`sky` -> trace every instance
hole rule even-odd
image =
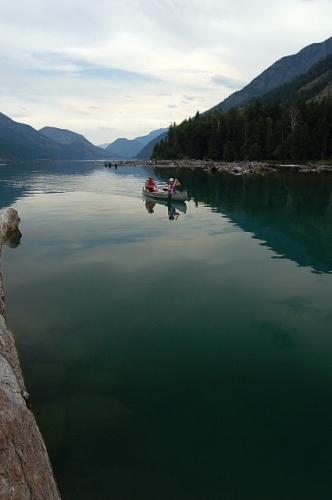
[[[45,126],[67,129],[83,135],[95,145],[110,143],[119,138],[133,139],[174,123],[178,124],[199,112],[207,110],[247,84],[280,58],[294,54],[310,44],[324,41],[332,36],[332,0],[203,0],[71,0],[2,0],[0,23],[0,111],[15,121],[28,124],[38,130]]]

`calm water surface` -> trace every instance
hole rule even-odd
[[[148,205],[141,198],[141,185],[152,169],[124,167],[113,170],[92,163],[42,164],[10,164],[0,170],[0,210],[13,205],[21,217],[22,242],[16,249],[4,247],[2,265],[9,327],[13,328],[34,412],[45,439],[64,500],[114,499],[119,500],[326,500],[332,499],[332,244],[332,177],[326,174],[308,176],[284,171],[265,177],[208,176],[201,171],[173,171],[191,197],[187,204],[174,207],[176,217],[170,221],[167,205]],[[154,171],[159,182],[167,180],[170,171]]]

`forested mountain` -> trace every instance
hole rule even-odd
[[[178,125],[171,126],[165,139],[154,147],[152,158],[175,159],[188,158],[233,161],[251,160],[262,161],[274,160],[279,161],[332,160],[332,53],[311,66],[309,70],[289,82],[244,103],[240,107],[234,106],[224,112],[216,107],[209,111],[189,119]],[[315,44],[300,51],[305,58],[305,63],[322,49],[322,44]],[[324,50],[328,50],[332,42],[332,37],[323,44]],[[267,82],[265,88],[270,87]]]
[[[219,110],[203,115],[198,114],[192,119],[186,120],[178,126],[171,126],[166,139],[155,146],[152,159],[180,159],[185,158],[218,160],[227,162],[247,160],[254,161],[265,161],[269,160],[284,161],[330,160],[332,156],[332,99],[327,97],[320,101],[314,100],[307,102],[303,99],[293,102],[289,102],[287,106],[283,106],[277,101],[263,104],[259,98],[242,110],[234,107],[223,114]]]
[[[217,109],[201,114],[197,113],[195,117],[185,121],[181,124],[170,127],[166,139],[154,147],[152,158],[177,159],[184,158],[209,159],[227,161],[250,160],[265,161],[269,160],[282,161],[327,160],[332,159],[332,54],[330,54],[311,67],[308,71],[289,82],[257,98],[253,98],[245,105],[230,108],[224,113]]]
[[[261,99],[263,103],[279,100],[281,104],[287,104],[288,101],[300,98],[321,100],[325,97],[332,97],[332,53],[311,67],[309,71],[288,83],[277,88],[263,95]]]
[[[298,76],[305,73],[317,62],[332,53],[332,37],[323,42],[312,44],[304,48],[295,55],[285,56],[264,71],[241,90],[234,93],[223,101],[212,108],[208,111],[218,109],[225,112],[233,106],[241,107],[256,97],[261,96],[272,90],[285,84],[293,80]]]

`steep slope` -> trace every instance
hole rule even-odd
[[[70,144],[77,143],[89,145],[93,146],[93,144],[88,141],[83,135],[64,129],[53,127],[47,126],[39,130],[40,133],[53,140],[61,144]]]
[[[244,105],[253,98],[265,94],[273,89],[293,80],[300,75],[307,72],[315,63],[332,53],[332,37],[323,42],[312,44],[304,48],[295,55],[287,56],[282,58],[267,69],[241,90],[236,92],[217,105],[209,110],[220,109],[224,112],[235,106],[240,107]]]
[[[41,159],[60,159],[64,156],[63,148],[61,145],[44,136],[28,125],[18,123],[12,120],[4,114],[0,113],[0,157],[11,159],[20,159],[24,160]]]
[[[166,130],[153,139],[138,153],[136,157],[139,159],[150,159],[153,152],[153,147],[157,144],[162,140],[166,138],[168,129],[163,129]]]
[[[171,126],[166,139],[155,146],[151,157],[157,159],[209,158],[213,160],[232,161],[280,161],[303,162],[330,161],[332,157],[332,141],[331,128],[332,106],[332,53],[312,66],[308,71],[289,82],[261,96],[251,99],[240,107],[232,107],[224,113],[217,112],[197,114],[193,119],[185,120],[179,125]]]
[[[94,145],[90,142],[82,135],[69,130],[52,127],[45,127],[39,130],[40,133],[52,140],[67,147],[67,149],[71,156],[74,156],[78,159],[99,159],[110,158],[110,154],[103,149]]]
[[[148,135],[139,137],[136,137],[135,140],[141,143],[145,146],[165,132],[169,131],[168,130],[168,128],[162,128],[155,130],[151,131]]]
[[[281,86],[263,95],[261,99],[263,103],[279,100],[281,104],[285,104],[290,100],[296,100],[302,97],[306,100],[320,100],[325,97],[332,97],[332,54],[330,54],[311,67],[307,72],[288,83]]]
[[[15,122],[4,114],[0,113],[0,158],[4,159],[35,160],[41,159],[54,160],[86,160],[110,158],[110,155],[104,150],[93,145],[82,136],[68,131],[54,132],[59,141],[53,139],[51,131],[52,127],[47,127],[46,134],[37,131],[28,125]],[[78,142],[72,142],[73,140],[78,138]]]

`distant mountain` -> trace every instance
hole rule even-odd
[[[48,126],[43,128],[38,131],[27,125],[16,122],[4,114],[0,113],[0,159],[7,160],[13,159],[26,160],[34,160],[38,159],[53,160],[81,160],[134,158],[140,150],[144,148],[146,144],[160,134],[160,132],[168,129],[161,129],[153,131],[146,135],[133,140],[123,139],[118,139],[104,149],[94,145],[83,136],[69,130]]]
[[[77,159],[107,159],[111,158],[111,154],[103,149],[99,147],[94,145],[89,141],[82,135],[68,130],[54,127],[45,127],[41,129],[40,128],[39,132],[50,139],[58,143],[69,147],[71,152],[75,155]]]
[[[109,154],[100,148],[93,145],[82,136],[69,131],[47,127],[43,128],[43,133],[34,129],[28,125],[19,123],[14,121],[0,112],[0,158],[7,159],[32,160],[40,159],[55,160],[84,160],[103,159],[110,158]]]
[[[165,139],[167,135],[168,129],[159,129],[165,131],[153,139],[138,153],[136,157],[139,159],[150,159],[153,151],[154,146],[160,142],[161,140]]]
[[[88,141],[83,135],[64,129],[53,127],[48,126],[41,129],[38,131],[47,137],[61,144],[73,144],[77,143],[82,144],[89,145],[93,146],[93,144]]]
[[[147,145],[153,141],[163,133],[169,130],[161,128],[151,132],[147,135],[138,137],[132,140],[129,140],[125,138],[121,138],[117,139],[106,147],[106,150],[112,154],[116,154],[123,158],[148,158],[151,156],[141,156],[141,152]],[[152,145],[151,152],[152,153],[153,146]]]
[[[169,131],[168,130],[168,128],[160,128],[151,132],[147,135],[146,136],[138,137],[134,140],[136,140],[143,144],[145,146],[151,142],[153,140],[158,137],[165,132]]]
[[[234,93],[220,103],[209,110],[221,109],[224,113],[232,107],[241,107],[256,97],[261,96],[274,89],[283,85],[288,82],[305,73],[316,63],[328,55],[332,53],[332,37],[323,42],[312,44],[304,48],[295,55],[287,56],[282,58],[267,69],[241,90]]]
[[[124,158],[134,158],[139,151],[144,147],[144,144],[140,142],[135,139],[133,140],[129,140],[125,138],[118,138],[113,142],[105,149],[109,154]]]
[[[20,159],[24,160],[43,159],[60,159],[64,157],[63,146],[51,140],[38,132],[29,125],[17,123],[5,115],[0,112],[0,157],[8,159]]]

